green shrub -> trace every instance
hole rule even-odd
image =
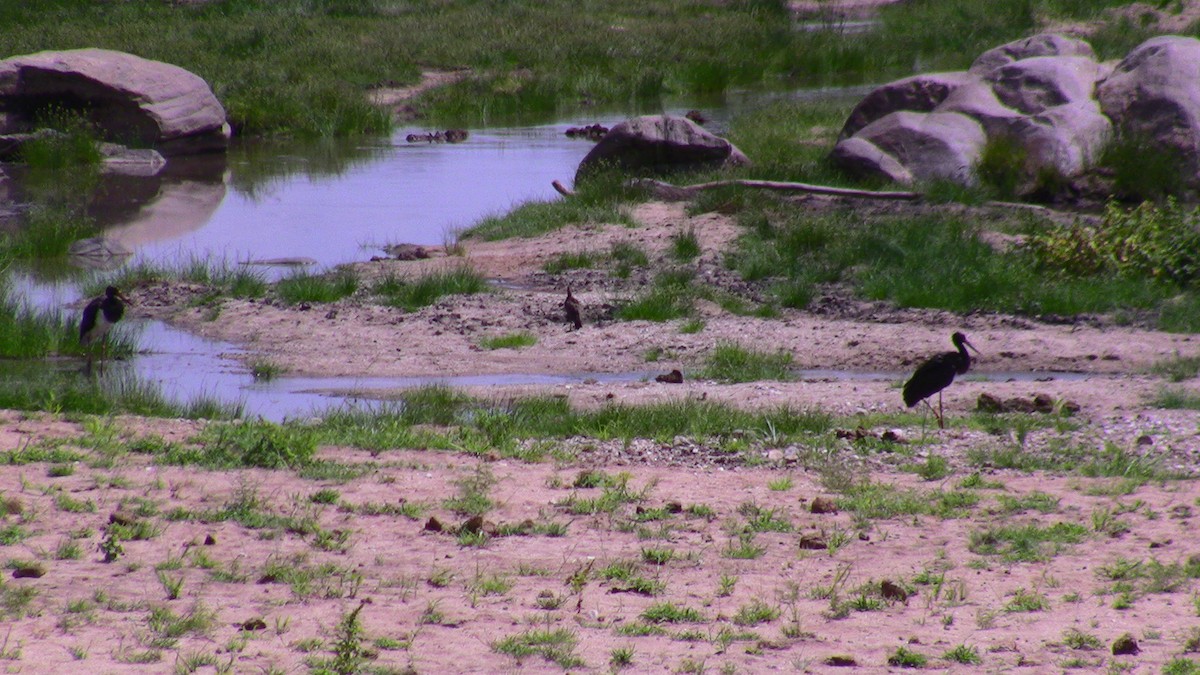
[[[1043,233],[1035,234],[1028,239],[1028,247],[1043,268],[1077,276],[1111,273],[1190,285],[1200,279],[1200,232],[1197,228],[1200,208],[1186,209],[1169,198],[1163,206],[1145,202],[1130,211],[1113,202],[1107,205],[1102,222],[1094,227],[1077,222],[1058,225]]]

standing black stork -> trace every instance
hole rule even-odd
[[[103,362],[106,354],[107,336],[108,330],[124,316],[125,304],[129,300],[115,287],[110,285],[105,290],[104,295],[92,299],[84,309],[80,325],[80,342],[86,349],[98,340],[101,344],[101,373],[103,369]],[[88,348],[87,373],[91,373],[93,351]]]
[[[567,295],[563,303],[566,320],[573,323],[575,329],[579,329],[582,327],[581,310],[581,303],[572,295],[569,283],[567,289]]]
[[[962,332],[954,332],[950,339],[958,351],[943,352],[933,356],[920,365],[904,386],[903,391],[903,398],[907,407],[911,408],[936,393],[939,397],[939,405],[935,414],[940,428],[944,428],[944,417],[942,413],[942,390],[952,383],[956,375],[968,372],[971,362],[967,346],[979,353]],[[931,410],[933,406],[926,401]]]

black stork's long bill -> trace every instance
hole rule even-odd
[[[91,346],[99,340],[101,347],[101,356],[100,367],[103,372],[103,362],[106,356],[107,336],[110,328],[124,317],[125,305],[130,301],[115,287],[110,285],[105,290],[104,294],[91,300],[84,309],[80,324],[80,343],[88,350],[87,373],[91,373],[93,355]]]
[[[958,351],[952,351],[940,353],[930,358],[920,365],[904,386],[903,391],[903,398],[906,405],[911,408],[936,393],[939,399],[939,405],[934,413],[940,428],[944,428],[944,417],[942,411],[942,390],[951,384],[956,376],[968,372],[971,364],[971,358],[967,348],[979,353],[962,332],[955,332],[950,339]],[[933,410],[932,404],[925,402]]]

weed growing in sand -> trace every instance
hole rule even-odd
[[[611,246],[608,256],[613,265],[612,275],[618,278],[628,278],[634,269],[649,266],[649,257],[643,249],[628,241],[616,241]]]
[[[764,352],[743,347],[736,343],[723,341],[718,343],[714,349],[706,358],[704,367],[698,372],[698,377],[732,383],[765,380],[790,380],[794,377],[790,370],[793,358],[792,354],[784,349],[774,352]]]
[[[648,596],[654,596],[662,593],[665,589],[665,583],[661,581],[642,576],[637,562],[632,560],[617,560],[596,571],[596,577],[609,583],[611,588],[615,591],[631,592]]]
[[[148,619],[149,628],[157,634],[154,646],[158,648],[172,648],[183,635],[191,634],[201,637],[207,636],[214,628],[217,617],[217,613],[198,601],[184,615],[177,615],[165,606],[155,607],[151,609]]]
[[[565,271],[573,269],[589,269],[596,266],[603,256],[592,251],[575,251],[560,254],[543,265],[543,270],[549,274],[560,274]]]
[[[610,652],[609,666],[618,671],[633,666],[634,658],[636,652],[635,648],[631,646],[613,648]]]
[[[932,515],[943,518],[953,518],[964,517],[979,502],[979,494],[960,490],[948,491],[936,490],[927,492],[913,489],[902,489],[894,485],[865,482],[851,485],[837,501],[840,509],[853,512],[859,517],[869,519],[886,519],[908,515]]]
[[[1069,648],[1077,650],[1098,650],[1103,648],[1103,642],[1096,636],[1081,631],[1075,628],[1069,628],[1063,632],[1062,639],[1062,643]]]
[[[767,486],[769,490],[781,492],[790,490],[794,485],[794,478],[790,475],[786,475],[778,478],[768,480]]]
[[[313,493],[309,495],[308,500],[315,504],[336,505],[340,500],[340,494],[336,489],[326,488]]]
[[[905,466],[905,470],[911,470],[926,481],[938,481],[947,477],[952,472],[948,462],[944,457],[930,454],[924,462]]]
[[[511,656],[520,662],[528,656],[537,655],[566,669],[585,667],[584,661],[574,653],[578,639],[574,632],[563,628],[555,629],[533,629],[506,637],[491,644],[493,651]]]
[[[1049,607],[1049,601],[1044,594],[1039,593],[1035,591],[1029,591],[1023,588],[1019,588],[1013,593],[1012,598],[1004,607],[1004,611],[1012,613],[1015,612],[1034,612],[1047,610]]]
[[[157,570],[157,577],[166,592],[168,600],[175,600],[180,598],[185,580],[184,575],[171,575],[163,570]]]
[[[667,623],[702,623],[706,620],[702,613],[693,608],[681,607],[669,602],[654,603],[639,615],[645,621],[656,624]]]
[[[447,268],[434,271],[414,279],[405,279],[393,276],[385,278],[373,286],[370,290],[383,304],[402,308],[408,311],[414,311],[433,304],[445,296],[483,293],[489,291],[489,286],[485,278],[468,265],[457,265]]]
[[[641,557],[644,562],[654,565],[661,566],[665,565],[671,561],[675,556],[675,549],[663,548],[643,548],[641,551]]]
[[[966,665],[977,665],[983,662],[978,652],[978,649],[964,644],[960,644],[952,649],[945,652],[942,656],[943,659]]]
[[[1171,382],[1180,382],[1197,377],[1200,373],[1200,356],[1190,356],[1186,357],[1177,355],[1172,358],[1157,362],[1150,367],[1151,373],[1165,377]]]
[[[444,506],[459,515],[472,516],[481,516],[496,506],[487,494],[496,483],[496,479],[486,465],[480,464],[468,475],[454,481],[459,494],[444,501]]]
[[[1083,541],[1087,534],[1087,529],[1075,523],[1060,522],[1044,527],[1035,523],[1030,524],[993,527],[973,531],[969,537],[968,550],[979,555],[1000,555],[1004,560],[1014,562],[1036,562],[1058,554],[1063,547]]]
[[[689,271],[685,270],[682,274],[671,272],[661,273],[657,276],[653,285],[640,295],[621,303],[615,313],[616,318],[626,321],[641,320],[656,322],[664,322],[688,316],[693,313],[696,290],[693,286]]]
[[[755,536],[753,531],[742,531],[735,538],[731,537],[722,553],[724,557],[732,559],[742,559],[746,560],[760,558],[766,551],[766,547],[755,542]]]
[[[333,647],[333,659],[328,664],[328,669],[333,673],[340,675],[348,675],[361,672],[368,658],[368,650],[363,644],[365,633],[360,618],[360,614],[366,603],[362,602],[354,609],[342,617],[335,631],[335,641]]]
[[[1176,657],[1163,666],[1162,675],[1200,675],[1200,662],[1182,657]]]
[[[1161,388],[1148,404],[1155,407],[1166,409],[1200,410],[1200,395],[1181,388]]]
[[[928,657],[918,652],[913,651],[904,647],[900,647],[888,657],[887,661],[888,665],[903,668],[924,668],[928,661]]]
[[[698,236],[693,228],[690,228],[686,231],[676,233],[671,236],[671,253],[673,258],[680,262],[690,262],[699,256],[702,251]]]
[[[1034,491],[1020,497],[1014,497],[1002,494],[996,496],[1000,514],[1011,514],[1020,513],[1031,510],[1035,510],[1043,514],[1058,513],[1060,499],[1044,492]]]
[[[516,349],[533,346],[537,343],[537,337],[531,333],[522,330],[522,332],[510,333],[501,335],[485,337],[480,340],[479,346],[484,349],[488,350],[507,349]]]
[[[768,604],[759,599],[754,599],[749,603],[741,606],[731,619],[734,624],[741,626],[753,626],[772,621],[779,617],[780,613],[779,609]]]

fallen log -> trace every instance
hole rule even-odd
[[[678,186],[658,180],[642,178],[631,181],[630,186],[646,189],[658,199],[681,200],[689,199],[701,191],[733,186],[780,191],[789,191],[850,197],[892,200],[915,200],[921,197],[921,193],[908,191],[878,191],[836,187],[793,182],[739,179],[717,181],[684,186]]]

